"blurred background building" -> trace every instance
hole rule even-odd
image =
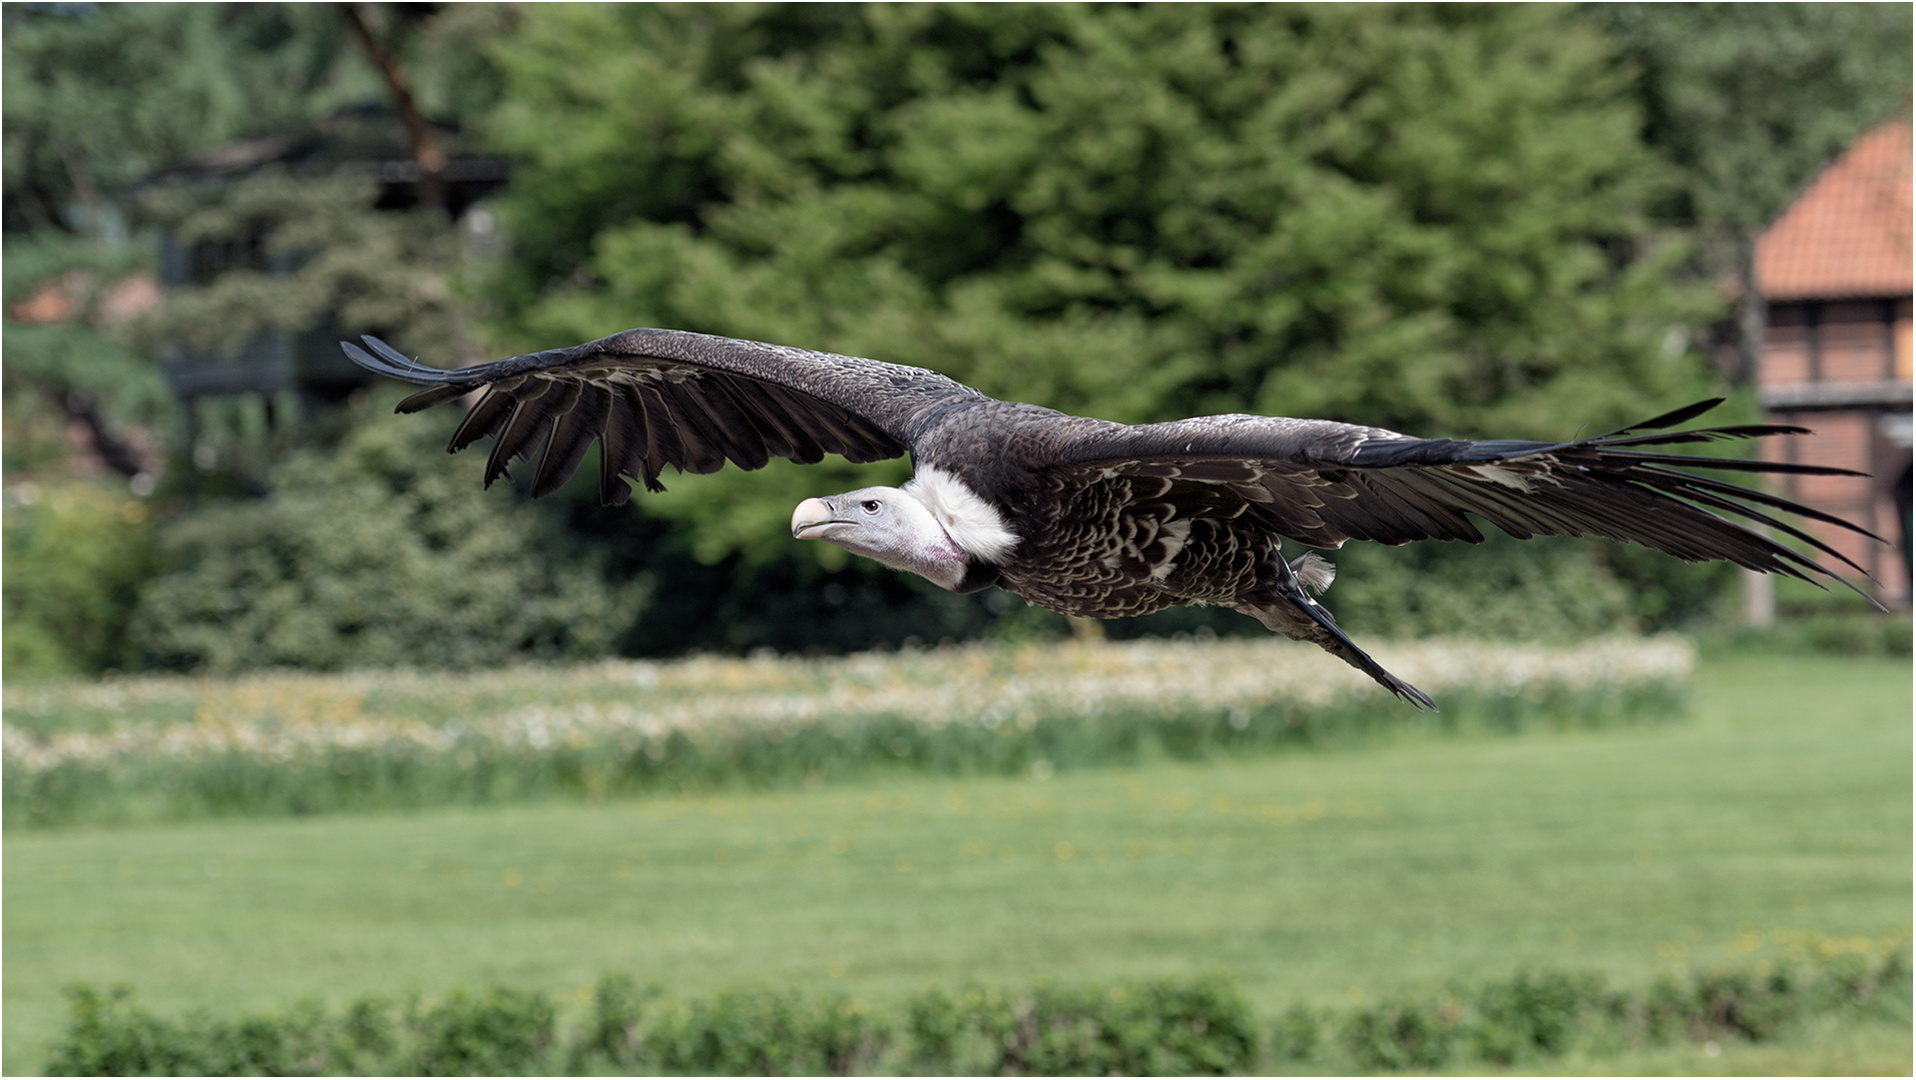
[[[427,203],[442,205],[452,222],[462,222],[477,203],[505,187],[511,164],[503,157],[458,153],[460,134],[456,125],[433,122],[439,145],[455,148],[435,174],[428,174],[414,158],[404,120],[389,107],[366,105],[342,109],[302,129],[237,140],[161,170],[138,186],[143,194],[184,189],[219,191],[274,170],[302,178],[347,173],[375,178],[374,211],[406,211]],[[202,398],[230,395],[258,395],[272,425],[278,404],[289,401],[301,414],[320,404],[337,402],[373,380],[342,354],[338,342],[349,335],[331,310],[316,323],[296,330],[277,325],[263,327],[237,349],[213,349],[171,340],[160,347],[162,369],[187,421],[186,445],[193,445],[195,405]],[[261,217],[240,230],[182,238],[175,229],[164,229],[159,238],[159,281],[168,290],[207,286],[233,271],[283,277],[294,272],[312,252],[275,250],[270,240],[274,223]]]
[[[1755,374],[1760,402],[1774,419],[1815,429],[1816,438],[1768,440],[1766,451],[1812,464],[1845,467],[1866,477],[1787,477],[1783,495],[1866,526],[1896,546],[1889,548],[1838,528],[1822,528],[1817,535],[1865,568],[1876,579],[1878,599],[1897,607],[1910,603],[1911,517],[1911,304],[1912,284],[1911,125],[1901,118],[1871,130],[1823,171],[1762,235],[1757,248],[1757,274],[1768,311],[1766,332]]]

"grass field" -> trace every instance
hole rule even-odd
[[[746,985],[824,987],[878,1001],[936,985],[1081,982],[1218,972],[1233,980],[1265,1017],[1296,1001],[1336,1004],[1537,967],[1592,971],[1634,985],[1666,971],[1905,945],[1911,932],[1911,682],[1908,662],[1769,657],[1711,660],[1697,673],[1691,718],[1672,724],[1494,737],[1402,736],[1355,750],[1002,778],[881,780],[781,792],[155,826],[10,833],[5,850],[4,1071],[37,1072],[64,1017],[64,984],[130,982],[150,1008],[231,1012],[315,997],[328,1002],[501,982],[568,995],[615,971],[686,993]],[[1909,1032],[1839,1029],[1776,1046],[1732,1046],[1713,1059],[1688,1046],[1629,1060],[1562,1061],[1567,1071],[1908,1071]]]

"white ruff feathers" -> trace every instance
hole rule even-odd
[[[956,477],[934,468],[922,468],[902,488],[924,505],[952,539],[971,557],[985,563],[998,563],[1011,553],[1020,539],[1009,527],[1001,513]]]

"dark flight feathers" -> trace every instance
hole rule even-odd
[[[905,387],[943,388],[976,395],[930,371],[672,331],[631,331],[600,341],[449,371],[421,366],[375,338],[365,338],[366,348],[342,342],[349,357],[370,371],[431,387],[403,400],[398,411],[411,413],[481,391],[448,445],[454,453],[487,436],[496,438],[484,471],[487,486],[504,474],[513,459],[537,460],[531,484],[535,498],[555,491],[577,470],[592,442],[604,442],[598,494],[608,506],[625,502],[631,490],[619,477],[630,477],[657,491],[664,467],[700,474],[715,472],[729,461],[744,469],[762,468],[773,455],[809,465],[832,453],[858,463],[904,455],[902,417],[877,409],[853,411],[844,401]],[[758,373],[757,367],[771,367],[785,378]]]

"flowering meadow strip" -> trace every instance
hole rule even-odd
[[[967,647],[822,659],[704,658],[455,674],[376,670],[334,675],[275,673],[228,679],[153,678],[7,689],[3,730],[5,817],[8,826],[231,813],[314,812],[347,807],[481,801],[567,792],[590,796],[737,782],[760,784],[841,776],[889,763],[946,772],[1038,770],[1128,760],[1159,751],[1183,757],[1277,743],[1330,742],[1386,728],[1423,725],[1513,727],[1537,722],[1590,723],[1672,710],[1694,664],[1694,650],[1680,638],[1602,640],[1572,649],[1461,642],[1406,643],[1386,651],[1386,663],[1437,697],[1445,713],[1415,715],[1368,680],[1311,648],[1277,640],[1089,642]]]

